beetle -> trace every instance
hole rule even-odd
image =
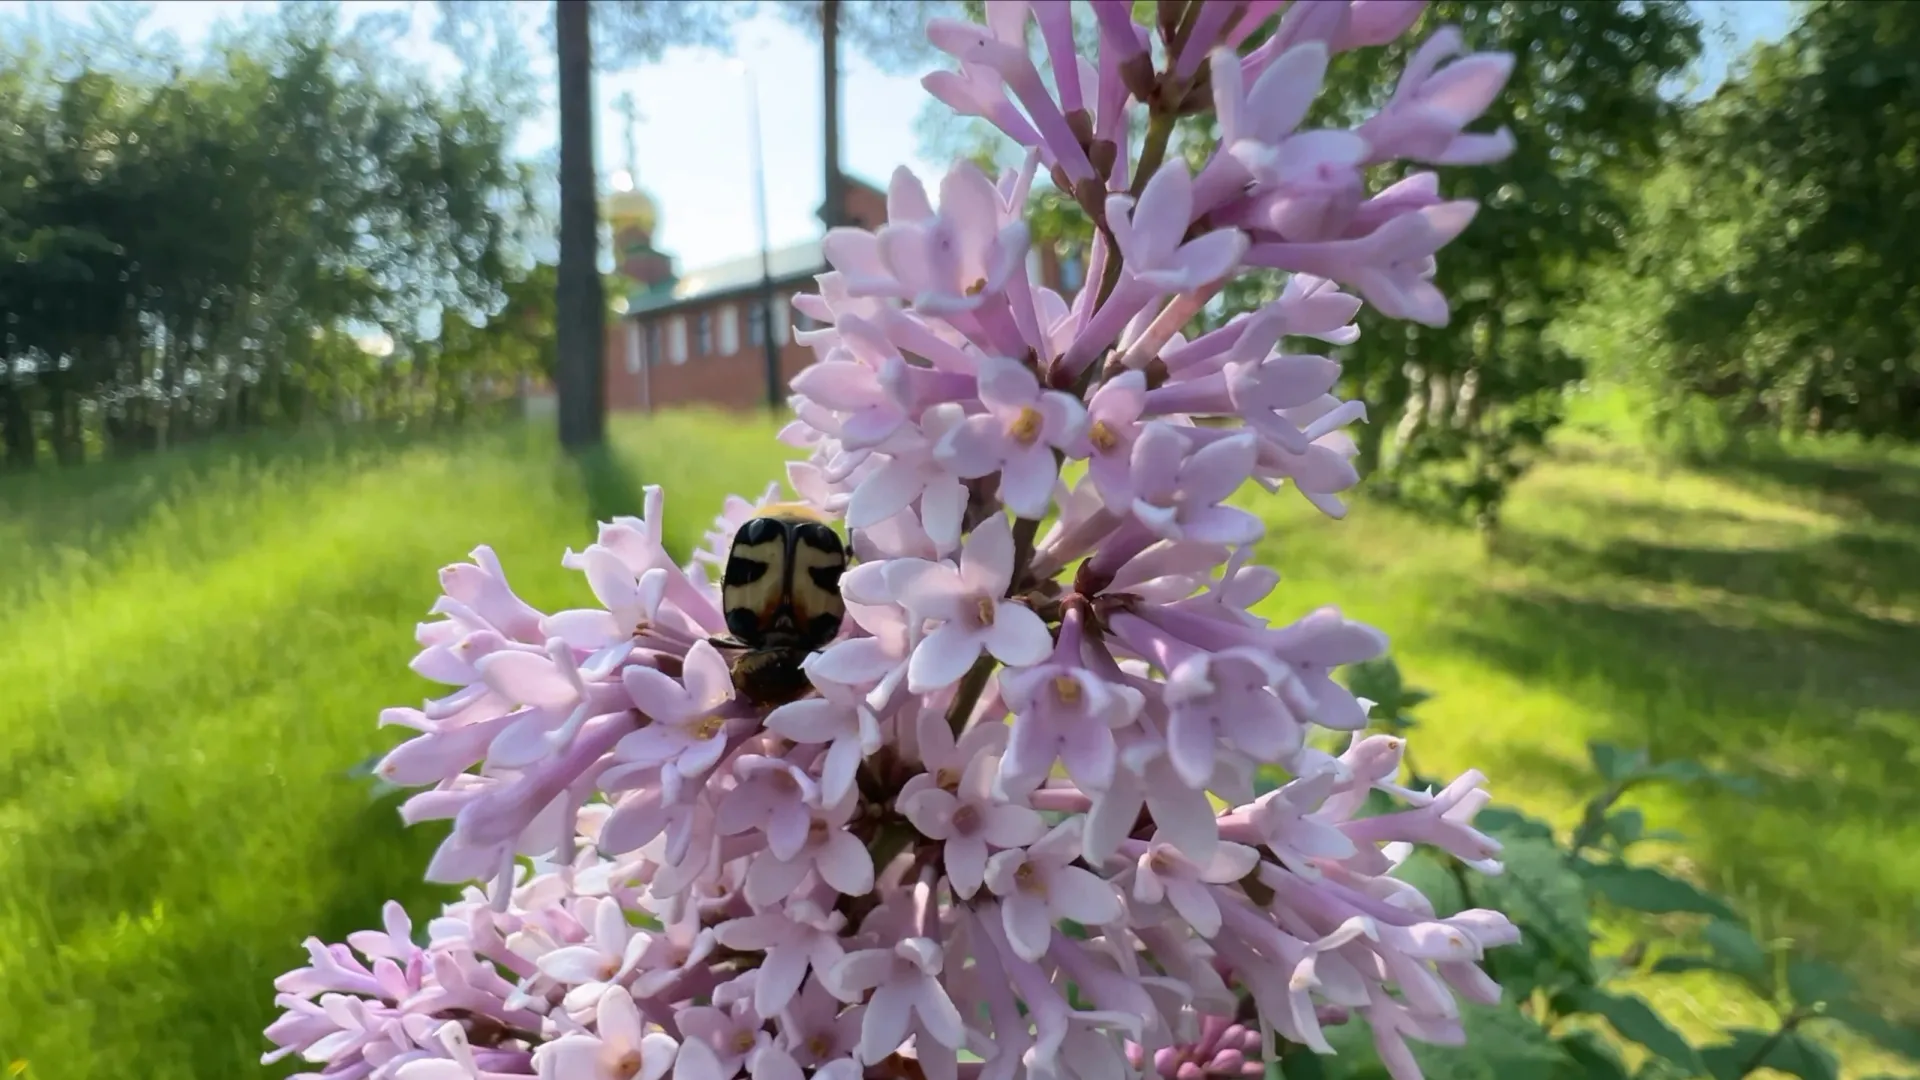
[[[768,505],[736,531],[723,572],[721,588],[722,610],[729,636],[712,638],[716,645],[742,650],[729,665],[735,687],[742,697],[755,706],[774,706],[797,699],[812,687],[801,666],[807,656],[823,647],[836,636],[846,613],[839,582],[848,562],[846,547],[825,516],[803,504],[784,503]]]

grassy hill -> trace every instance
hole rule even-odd
[[[558,565],[563,548],[591,542],[593,520],[637,509],[642,482],[668,487],[668,533],[683,554],[730,492],[757,492],[787,456],[768,421],[691,414],[615,422],[611,450],[582,466],[560,455],[543,428],[415,438],[321,435],[198,448],[148,460],[0,480],[0,954],[0,1064],[30,1078],[254,1076],[275,975],[300,959],[299,940],[369,926],[389,895],[424,913],[437,895],[419,881],[435,830],[406,830],[348,771],[399,737],[373,726],[381,706],[418,701],[428,688],[407,670],[413,626],[438,594],[435,570],[491,543],[523,596],[548,609],[591,602],[583,581]],[[1518,489],[1496,543],[1361,502],[1344,522],[1326,522],[1290,493],[1248,501],[1271,521],[1264,558],[1286,576],[1267,606],[1277,619],[1332,601],[1389,632],[1408,678],[1435,693],[1414,744],[1425,772],[1481,767],[1499,798],[1563,821],[1583,797],[1585,739],[1641,742],[1761,777],[1761,800],[1703,791],[1664,792],[1640,801],[1653,825],[1683,828],[1675,865],[1732,893],[1772,931],[1806,940],[1874,982],[1893,1008],[1920,1017],[1920,912],[1920,458],[1826,450],[1720,470],[1679,468],[1595,434],[1575,434]],[[1681,1023],[1723,1023],[1756,1007],[1709,985],[1677,983],[1657,999]]]

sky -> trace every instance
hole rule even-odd
[[[758,86],[771,246],[778,248],[815,238],[823,181],[818,43],[772,14],[739,23],[732,51],[681,48],[636,71],[601,74],[596,80],[598,162],[604,177],[628,166],[627,123],[614,106],[621,93],[631,93],[637,106],[638,184],[655,199],[661,215],[655,245],[676,258],[681,273],[757,252],[759,244],[750,167],[748,80],[734,56],[751,68]],[[928,97],[915,76],[885,75],[848,50],[843,59],[842,118],[843,169],[883,187],[896,166],[904,163],[932,187],[942,169],[922,158],[917,123]],[[1701,68],[1705,86],[1723,77],[1728,60],[1756,39],[1774,39],[1788,27],[1788,0],[1700,0],[1698,6],[1710,25],[1722,21],[1732,33],[1729,42],[1713,41]],[[157,0],[145,26],[172,35],[195,51],[218,23],[272,8],[276,0]],[[434,5],[403,0],[348,0],[349,20],[357,14],[411,10],[413,24],[401,47],[435,71],[454,71],[455,58],[432,40]],[[58,18],[87,18],[89,7],[126,0],[0,0],[0,16],[37,11]],[[521,136],[519,153],[549,154],[557,136],[549,107]],[[543,86],[552,87],[552,60],[547,45],[537,37],[528,42]],[[548,0],[513,0],[526,6],[530,24],[551,8]]]

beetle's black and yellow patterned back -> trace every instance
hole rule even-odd
[[[778,504],[745,523],[736,534],[722,580],[722,608],[729,632],[750,648],[776,646],[810,651],[826,644],[837,633],[845,611],[838,582],[848,559],[838,532],[807,507]]]

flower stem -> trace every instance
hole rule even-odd
[[[1152,176],[1163,163],[1168,146],[1175,124],[1175,115],[1170,111],[1155,110],[1150,117],[1141,156],[1136,166],[1130,194],[1137,199]]]
[[[1017,595],[1026,591],[1037,583],[1029,580],[1037,533],[1041,519],[1016,518],[1012,532],[1014,543],[1013,575],[1011,579],[1009,595]],[[1056,462],[1064,455],[1056,451]]]
[[[983,652],[959,683],[955,697],[948,710],[947,719],[950,730],[957,736],[963,731],[985,688],[988,679],[998,662],[989,654]]]
[[[1768,1036],[1742,1064],[1736,1076],[1744,1077],[1762,1067],[1768,1057],[1787,1035],[1791,1034],[1808,1015],[1797,1007],[1783,1019],[1777,1029]]]

